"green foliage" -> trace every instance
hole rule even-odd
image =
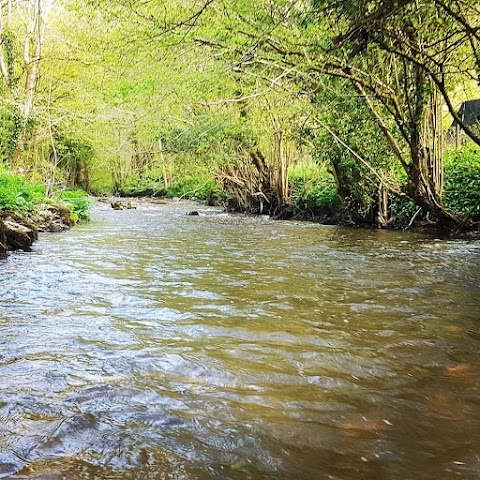
[[[114,193],[123,196],[161,196],[165,194],[163,177],[161,171],[157,170],[150,170],[141,174],[136,172],[125,177],[117,187]]]
[[[134,173],[125,177],[117,187],[114,193],[125,197],[152,196],[174,198],[186,198],[213,202],[222,198],[223,194],[219,185],[216,181],[213,170],[203,161],[198,160],[191,162],[186,161],[178,164],[173,174],[172,178],[167,181],[167,186],[165,186],[164,176],[164,172],[162,168],[156,168]]]
[[[173,179],[166,192],[166,196],[169,198],[179,197],[177,198],[187,198],[209,202],[214,202],[224,197],[221,188],[213,178],[206,178],[201,176],[189,175],[184,177]]]
[[[20,130],[22,126],[21,120],[19,114],[18,109],[9,105],[0,106],[0,154],[3,159],[10,161],[16,146]]]
[[[405,196],[395,196],[391,201],[389,207],[389,215],[392,220],[394,224],[402,226],[408,225],[408,224],[417,212],[419,208],[412,200]]]
[[[452,149],[447,152],[445,160],[445,186],[443,199],[447,208],[457,213],[468,214],[480,217],[480,154],[477,148],[465,148],[463,149]]]
[[[55,147],[62,162],[67,163],[80,164],[88,162],[94,154],[94,150],[91,144],[84,141],[66,136],[62,134],[57,134],[55,137]]]
[[[318,208],[333,209],[339,205],[339,200],[337,188],[332,175],[328,172],[324,166],[319,166],[312,162],[310,165],[293,168],[290,174],[289,182],[293,191],[293,200],[295,204],[302,208]]]
[[[50,155],[51,159],[57,163],[57,167],[64,177],[68,186],[73,188],[80,187],[90,189],[89,167],[91,162],[95,155],[95,151],[92,145],[88,141],[79,139],[59,132],[54,136],[55,149],[51,151]]]
[[[15,87],[18,83],[20,78],[16,73],[16,67],[15,62],[16,58],[15,45],[15,37],[13,31],[4,31],[0,36],[0,44],[4,54],[4,58],[7,72],[9,80],[10,87]]]
[[[354,221],[373,220],[377,212],[379,177],[408,185],[419,181],[405,171],[399,176],[402,167],[372,113],[371,106],[395,140],[405,165],[412,161],[410,126],[417,132],[431,94],[427,78],[440,60],[450,75],[445,87],[451,91],[473,64],[464,65],[470,49],[468,39],[479,23],[469,0],[455,12],[472,24],[470,30],[449,15],[440,15],[437,2],[403,3],[392,13],[389,4],[378,2],[315,0],[309,2],[233,0],[225,3],[190,0],[184,2],[65,0],[61,15],[51,15],[35,82],[34,103],[27,119],[20,115],[28,97],[24,85],[30,66],[23,63],[23,48],[27,24],[18,14],[33,12],[26,8],[30,2],[18,2],[11,25],[4,24],[0,44],[10,81],[4,82],[0,110],[0,156],[5,164],[12,163],[55,185],[79,186],[95,193],[131,195],[162,195],[210,200],[223,197],[214,175],[243,156],[259,150],[266,158],[275,157],[272,133],[281,131],[292,152],[298,148],[311,165],[296,167],[297,157],[284,150],[293,169],[289,184],[296,206],[342,207]],[[448,166],[444,203],[455,212],[478,211],[476,163],[463,153]],[[391,214],[409,220],[417,209],[403,197],[392,201]],[[77,192],[64,199],[79,218],[86,216],[88,199]],[[30,204],[29,195],[16,192],[3,201],[9,205]],[[37,38],[31,37],[31,54]],[[417,52],[425,52],[426,56],[416,59]],[[433,68],[420,67],[424,61]]]
[[[8,172],[0,172],[0,210],[20,210],[29,211],[33,210],[36,205],[42,202],[45,198],[45,189],[43,185],[33,184],[29,184],[21,177]]]
[[[333,79],[325,83],[324,88],[314,97],[319,118],[329,127],[335,136],[320,125],[316,128],[306,128],[301,138],[310,138],[317,147],[316,158],[318,162],[331,166],[330,182],[335,178],[338,196],[343,206],[359,221],[370,220],[376,202],[379,180],[374,171],[384,176],[391,173],[397,163],[391,149],[366,105],[360,100],[351,86],[343,80]],[[362,158],[363,162],[353,155],[353,151]],[[324,191],[332,196],[333,189]],[[352,151],[347,150],[346,144]]]
[[[76,222],[88,222],[90,219],[90,214],[89,210],[92,203],[87,194],[84,190],[80,189],[69,189],[71,190],[66,190],[61,193],[59,198],[59,202],[64,205],[71,210],[72,214],[72,219]]]

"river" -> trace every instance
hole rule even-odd
[[[49,480],[70,479],[151,479],[354,480],[363,479],[414,480],[480,479],[480,241],[447,240],[421,234],[350,229],[298,222],[273,221],[265,217],[232,216],[207,207],[171,202],[164,205],[142,204],[136,210],[114,211],[101,203],[93,208],[94,221],[62,234],[43,234],[31,253],[15,253],[0,263],[0,478]],[[187,216],[187,211],[200,208],[200,216]]]

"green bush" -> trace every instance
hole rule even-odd
[[[62,192],[59,198],[59,202],[61,203],[71,210],[72,214],[72,219],[76,222],[88,222],[90,219],[90,214],[89,210],[92,203],[87,194],[84,190],[78,189],[74,189],[70,190],[66,190]]]
[[[446,207],[456,213],[470,214],[476,217],[480,216],[480,154],[475,148],[452,149],[446,152],[445,161],[445,184],[443,200]]]
[[[292,170],[289,180],[293,193],[293,199],[295,204],[302,208],[325,208],[330,209],[338,206],[339,202],[336,185],[332,176],[327,170],[312,163],[311,165],[303,166],[298,166]]]
[[[391,200],[389,208],[389,214],[392,220],[397,224],[402,226],[409,223],[416,213],[419,208],[412,200],[405,196],[396,196]]]
[[[29,211],[33,210],[36,205],[42,202],[45,198],[45,187],[42,185],[27,183],[24,178],[13,174],[9,172],[0,172],[0,210],[20,210]]]

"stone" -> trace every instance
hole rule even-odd
[[[31,229],[12,220],[5,220],[3,223],[4,232],[6,239],[6,244],[7,248],[12,250],[21,249],[25,251],[30,251],[31,247],[33,243],[37,238],[37,234],[36,230]]]
[[[132,205],[131,201],[124,201],[126,202],[118,201],[113,201],[115,202],[111,202],[111,207],[115,210],[134,209],[136,209],[136,207]]]
[[[4,258],[7,254],[6,236],[5,236],[3,219],[2,221],[0,218],[0,258]]]

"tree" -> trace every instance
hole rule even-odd
[[[266,71],[283,73],[296,81],[306,94],[315,91],[321,83],[319,79],[325,75],[347,79],[365,103],[394,151],[408,178],[403,190],[409,197],[447,226],[453,226],[461,220],[445,210],[441,200],[443,172],[441,153],[441,96],[453,115],[475,142],[480,141],[473,131],[458,118],[450,96],[451,86],[462,77],[479,78],[478,41],[480,17],[475,1],[439,0],[389,0],[340,2],[331,0],[316,0],[312,2],[290,1],[264,1],[249,5],[245,2],[232,0],[225,7],[227,24],[222,35],[218,31],[214,39],[199,38],[200,42],[237,53],[236,69],[265,75]],[[240,38],[233,39],[233,32]]]
[[[480,17],[474,2],[414,1],[383,1],[370,4],[355,2],[334,5],[330,2],[317,2],[317,7],[321,6],[343,27],[332,40],[332,50],[337,56],[329,66],[333,73],[349,79],[368,105],[388,139],[407,173],[408,179],[405,191],[418,205],[432,213],[445,224],[451,225],[461,221],[443,209],[441,197],[443,186],[442,131],[441,95],[454,116],[473,140],[479,144],[480,139],[471,128],[459,119],[450,96],[449,85],[466,75],[478,79],[478,37]],[[404,150],[384,121],[384,111],[394,118],[400,137],[407,146],[408,158]]]
[[[21,151],[24,147],[28,126],[31,116],[38,83],[40,64],[42,60],[42,53],[49,18],[55,7],[55,0],[31,0],[19,1],[7,0],[0,3],[0,69],[3,81],[4,90],[13,110],[15,134],[11,137],[14,143],[10,148],[12,164],[15,164]]]

